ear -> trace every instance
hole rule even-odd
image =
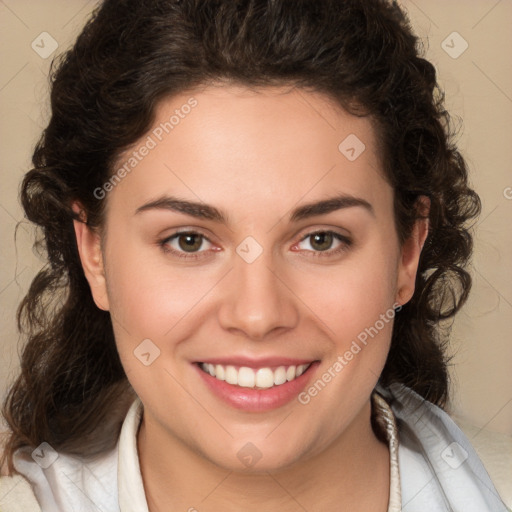
[[[416,204],[420,217],[416,220],[411,233],[408,239],[404,241],[401,251],[398,273],[396,302],[402,305],[408,302],[413,296],[415,289],[415,282],[421,253],[429,231],[429,221],[428,216],[430,208],[430,199],[425,196],[420,196]]]
[[[79,220],[74,220],[74,227],[79,255],[84,273],[90,287],[93,299],[97,307],[105,311],[109,311],[109,306],[104,269],[103,255],[101,249],[101,238],[99,234],[88,226],[86,217],[82,206],[77,202],[73,202],[72,207],[73,211],[78,214]]]

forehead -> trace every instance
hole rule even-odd
[[[256,89],[223,85],[191,90],[163,100],[156,109],[154,122],[150,130],[118,160],[116,168],[129,170],[110,196],[109,201],[122,194],[132,205],[166,194],[222,205],[228,202],[233,206],[244,204],[247,208],[278,199],[287,208],[301,200],[319,199],[338,193],[360,196],[373,203],[388,200],[390,191],[383,175],[372,118],[352,116],[324,94],[287,87],[268,87]]]

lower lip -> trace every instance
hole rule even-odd
[[[283,384],[266,389],[258,389],[242,387],[219,380],[202,370],[198,364],[194,364],[201,377],[212,392],[218,397],[231,406],[235,408],[251,412],[260,412],[279,408],[294,399],[306,386],[312,377],[314,371],[319,364],[319,361],[315,361],[310,366],[301,376]]]

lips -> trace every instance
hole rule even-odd
[[[244,358],[228,358],[223,359],[211,359],[193,364],[209,391],[218,398],[232,407],[250,412],[262,412],[283,406],[297,397],[313,377],[316,369],[319,365],[320,361],[290,359],[286,358],[269,358],[257,360],[252,360]]]

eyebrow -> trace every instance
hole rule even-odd
[[[169,210],[189,215],[196,218],[201,219],[211,220],[228,225],[227,215],[215,207],[204,203],[180,199],[172,196],[165,196],[144,204],[136,209],[135,215],[150,210]],[[292,211],[289,217],[289,222],[296,222],[308,218],[320,215],[324,215],[339,210],[352,207],[361,207],[375,217],[375,213],[371,204],[364,199],[345,194],[341,194],[334,197],[306,204],[296,208]]]
[[[374,210],[371,204],[367,200],[349,195],[342,194],[331,198],[303,205],[293,210],[290,216],[290,222],[295,222],[307,218],[320,215],[324,215],[338,210],[353,207],[361,207],[367,211],[373,216],[375,216]]]

